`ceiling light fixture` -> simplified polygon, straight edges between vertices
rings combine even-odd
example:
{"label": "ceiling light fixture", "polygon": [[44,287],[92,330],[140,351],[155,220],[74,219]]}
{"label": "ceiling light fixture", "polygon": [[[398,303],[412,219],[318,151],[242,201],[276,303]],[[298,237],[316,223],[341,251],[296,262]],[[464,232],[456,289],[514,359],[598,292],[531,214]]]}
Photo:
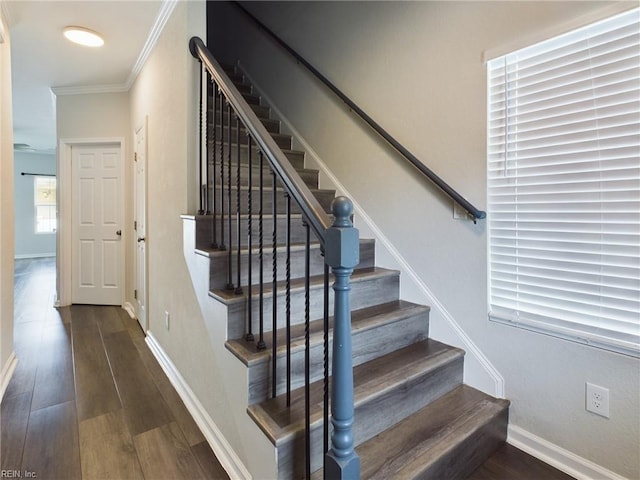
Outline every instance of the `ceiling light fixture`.
{"label": "ceiling light fixture", "polygon": [[77,26],[69,26],[64,28],[64,36],[69,40],[80,45],[92,47],[99,47],[105,44],[102,37],[96,32],[86,28]]}

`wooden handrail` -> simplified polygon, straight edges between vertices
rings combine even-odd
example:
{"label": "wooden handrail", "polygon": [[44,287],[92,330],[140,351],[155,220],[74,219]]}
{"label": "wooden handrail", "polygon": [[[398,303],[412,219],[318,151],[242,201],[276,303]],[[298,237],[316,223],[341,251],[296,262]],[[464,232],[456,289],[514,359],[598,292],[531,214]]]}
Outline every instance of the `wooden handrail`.
{"label": "wooden handrail", "polygon": [[284,187],[296,202],[309,222],[319,241],[324,245],[325,232],[332,224],[331,220],[318,201],[287,158],[233,83],[199,37],[192,37],[189,43],[190,52],[196,59],[200,60],[232,106],[234,110],[280,179]]}

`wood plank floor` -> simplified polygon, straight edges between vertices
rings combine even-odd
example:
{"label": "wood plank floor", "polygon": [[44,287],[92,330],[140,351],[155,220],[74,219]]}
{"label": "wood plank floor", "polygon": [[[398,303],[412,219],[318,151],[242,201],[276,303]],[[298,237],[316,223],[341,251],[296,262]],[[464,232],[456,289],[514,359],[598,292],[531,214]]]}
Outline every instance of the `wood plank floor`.
{"label": "wood plank floor", "polygon": [[15,275],[15,304],[14,343],[19,362],[2,401],[0,415],[0,453],[2,474],[43,479],[149,479],[229,479],[179,397],[146,345],[143,333],[136,322],[118,307],[75,306],[58,309],[53,308],[55,289],[55,259],[17,259]]}
{"label": "wood plank floor", "polygon": [[[48,480],[97,479],[119,480],[130,479],[229,479],[177,394],[145,343],[143,334],[138,326],[122,309],[115,307],[75,306],[54,310],[55,274],[55,259],[16,260],[14,344],[19,363],[2,401],[0,415],[0,454],[2,471]],[[470,476],[468,480],[571,480],[569,476],[506,444]]]}

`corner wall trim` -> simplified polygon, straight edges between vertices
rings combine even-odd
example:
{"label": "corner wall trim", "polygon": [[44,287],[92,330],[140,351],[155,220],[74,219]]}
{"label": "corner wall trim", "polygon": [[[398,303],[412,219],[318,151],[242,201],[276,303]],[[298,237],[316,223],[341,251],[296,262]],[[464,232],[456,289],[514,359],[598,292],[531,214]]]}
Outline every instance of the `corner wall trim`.
{"label": "corner wall trim", "polygon": [[619,475],[589,460],[579,456],[529,432],[520,427],[510,424],[508,428],[508,435],[507,442],[517,448],[564,472],[565,473],[578,479],[617,480],[626,480],[625,477]]}
{"label": "corner wall trim", "polygon": [[2,400],[9,383],[16,368],[18,363],[18,359],[14,352],[12,352],[3,366],[0,372],[0,400]]}
{"label": "corner wall trim", "polygon": [[230,445],[182,376],[150,331],[147,331],[146,342],[154,356],[167,376],[209,444],[216,456],[231,478],[238,479],[251,479],[252,476]]}

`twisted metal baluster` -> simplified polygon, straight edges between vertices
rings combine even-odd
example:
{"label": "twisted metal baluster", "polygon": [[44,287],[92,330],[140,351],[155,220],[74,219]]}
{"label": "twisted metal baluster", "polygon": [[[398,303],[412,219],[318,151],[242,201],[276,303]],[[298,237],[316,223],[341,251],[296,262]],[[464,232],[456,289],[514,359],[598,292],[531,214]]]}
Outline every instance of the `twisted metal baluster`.
{"label": "twisted metal baluster", "polygon": [[215,249],[218,248],[217,235],[217,216],[216,212],[217,192],[216,154],[217,150],[217,128],[216,111],[218,100],[218,88],[217,83],[213,82],[213,112],[212,117],[213,121],[212,138],[212,173],[213,177],[212,182],[213,186],[212,199],[212,242],[211,247]]}
{"label": "twisted metal baluster", "polygon": [[227,281],[226,290],[233,290],[234,286],[232,281],[233,271],[232,251],[233,247],[232,236],[232,195],[231,190],[232,154],[232,108],[229,103],[228,116],[227,138],[228,148],[228,157],[227,174],[228,188],[227,192],[228,214],[227,218],[228,224],[228,245],[227,268]]}
{"label": "twisted metal baluster", "polygon": [[225,191],[224,172],[225,154],[224,131],[225,121],[224,123],[225,115],[225,108],[227,104],[226,100],[223,95],[222,91],[220,91],[220,182],[221,186],[220,207],[220,214],[221,220],[220,224],[221,236],[221,242],[219,246],[220,250],[226,250],[225,241]]}
{"label": "twisted metal baluster", "polygon": [[241,236],[241,159],[240,136],[240,119],[236,114],[236,137],[237,159],[237,172],[236,170],[237,177],[236,181],[237,191],[237,211],[236,216],[237,222],[237,280],[234,294],[242,294],[243,290],[241,286],[241,244],[240,240]]}
{"label": "twisted metal baluster", "polygon": [[248,221],[247,225],[248,249],[248,282],[247,280],[248,292],[247,297],[248,327],[245,340],[250,342],[254,341],[254,336],[252,330],[253,326],[252,305],[252,239],[253,235],[252,230],[252,190],[253,186],[252,175],[252,137],[247,133],[248,159]]}
{"label": "twisted metal baluster", "polygon": [[259,152],[259,165],[260,169],[259,178],[259,195],[260,199],[259,204],[259,278],[259,339],[256,350],[261,351],[266,349],[266,345],[264,341],[264,265],[263,261],[264,245],[263,214],[263,195],[264,181],[263,174],[264,164],[262,151]]}
{"label": "twisted metal baluster", "polygon": [[202,121],[203,103],[203,89],[202,85],[203,81],[203,72],[205,69],[204,63],[201,63],[201,67],[199,75],[200,86],[199,99],[200,134],[200,145],[198,158],[199,160],[198,179],[199,185],[199,206],[198,215],[203,215],[205,210],[204,207],[204,203],[203,172],[202,158],[203,148],[202,146],[204,134]]}
{"label": "twisted metal baluster", "polygon": [[210,194],[209,190],[210,186],[210,170],[208,158],[208,150],[207,146],[208,134],[207,110],[206,106],[208,101],[208,74],[204,65],[201,71],[201,90],[200,94],[202,100],[200,104],[200,119],[202,136],[201,138],[200,153],[201,161],[205,161],[205,177],[204,206],[204,211],[205,215],[210,215]]}

